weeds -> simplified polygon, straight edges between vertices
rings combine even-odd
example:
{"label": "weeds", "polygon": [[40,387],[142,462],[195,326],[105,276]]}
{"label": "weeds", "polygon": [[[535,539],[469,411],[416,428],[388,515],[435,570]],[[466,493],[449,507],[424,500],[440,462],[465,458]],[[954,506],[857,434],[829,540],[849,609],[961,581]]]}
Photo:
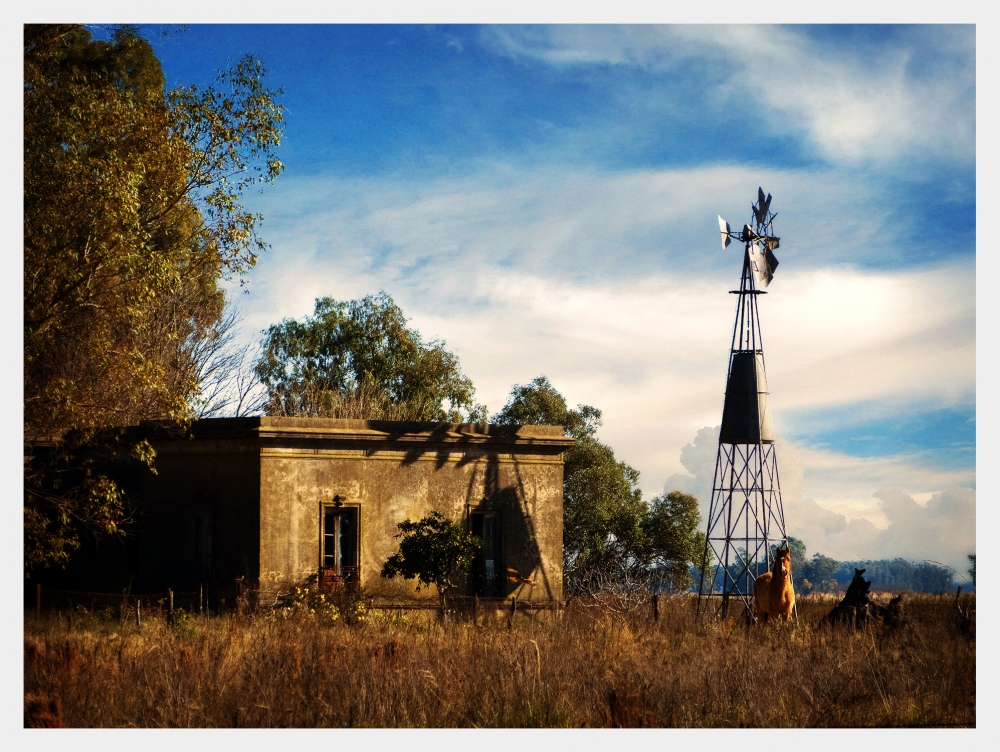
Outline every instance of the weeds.
{"label": "weeds", "polygon": [[[301,594],[298,600],[257,614],[204,618],[175,609],[173,627],[154,615],[137,625],[100,614],[74,612],[71,626],[66,616],[26,616],[24,646],[26,726],[112,727],[330,727],[847,726],[975,726],[975,644],[955,617],[955,596],[907,596],[906,627],[888,631],[873,623],[860,630],[816,626],[832,604],[809,596],[799,598],[799,622],[747,629],[739,619],[695,618],[693,598],[682,596],[661,597],[656,622],[649,607],[620,614],[573,603],[562,612],[519,613],[508,630],[506,615],[440,624],[431,613],[366,610],[360,600],[340,605]],[[975,619],[974,597],[964,596],[965,614]]]}

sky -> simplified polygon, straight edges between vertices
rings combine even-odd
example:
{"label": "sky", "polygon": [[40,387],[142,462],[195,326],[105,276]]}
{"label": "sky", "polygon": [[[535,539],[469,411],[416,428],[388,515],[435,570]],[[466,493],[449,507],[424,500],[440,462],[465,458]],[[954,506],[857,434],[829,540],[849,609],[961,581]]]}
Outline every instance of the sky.
{"label": "sky", "polygon": [[273,186],[245,198],[265,219],[260,232],[271,247],[233,296],[245,315],[242,337],[251,342],[270,324],[311,313],[317,296],[352,299],[383,290],[391,294],[426,340],[444,339],[492,414],[502,408],[512,386],[545,374],[571,405],[591,404],[604,412],[598,437],[638,471],[645,498],[676,489],[696,494],[707,509],[721,413],[742,247],[720,248],[717,214],[741,227],[759,186],[772,195],[780,265],[760,308],[786,521],[808,549],[842,559],[896,557],[941,561],[965,575],[965,556],[976,548],[976,28],[968,25],[706,26],[639,25],[289,25],[145,27],[171,85],[212,83],[215,73],[249,51],[265,62],[270,86],[283,87],[287,122],[279,156],[287,169]]}

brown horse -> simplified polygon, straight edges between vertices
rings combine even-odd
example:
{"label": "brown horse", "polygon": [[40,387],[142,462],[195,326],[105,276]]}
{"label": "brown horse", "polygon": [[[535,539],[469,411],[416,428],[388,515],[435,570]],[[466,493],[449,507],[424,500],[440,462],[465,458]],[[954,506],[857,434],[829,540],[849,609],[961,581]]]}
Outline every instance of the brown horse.
{"label": "brown horse", "polygon": [[754,584],[754,593],[758,622],[766,623],[768,617],[780,618],[786,622],[790,619],[794,605],[794,594],[792,582],[790,549],[786,546],[776,550],[773,570],[757,577]]}

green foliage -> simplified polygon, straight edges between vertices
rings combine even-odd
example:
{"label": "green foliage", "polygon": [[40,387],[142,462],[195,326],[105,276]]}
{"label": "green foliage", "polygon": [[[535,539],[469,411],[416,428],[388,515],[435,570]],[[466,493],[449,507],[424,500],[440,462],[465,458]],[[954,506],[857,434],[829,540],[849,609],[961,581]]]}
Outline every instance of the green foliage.
{"label": "green foliage", "polygon": [[698,509],[698,501],[694,496],[677,491],[661,496],[654,497],[650,503],[650,508],[643,521],[643,529],[647,547],[642,558],[655,566],[664,574],[675,589],[684,589],[691,585],[690,563],[700,562],[706,545],[704,533],[699,532],[700,516]]}
{"label": "green foliage", "polygon": [[[244,212],[238,197],[253,184],[270,182],[283,169],[273,153],[282,132],[282,107],[273,101],[279,93],[263,87],[264,70],[258,61],[245,57],[208,88],[164,91],[164,75],[151,46],[131,28],[121,27],[108,42],[95,41],[81,25],[26,25],[24,29],[24,397],[26,566],[64,564],[82,534],[119,533],[126,514],[118,484],[93,464],[72,468],[90,446],[96,453],[135,455],[111,429],[149,419],[187,420],[198,391],[196,345],[210,335],[225,302],[218,279],[248,270],[264,245],[255,232],[260,216]],[[140,448],[138,460],[151,464],[152,452]]]}
{"label": "green foliage", "polygon": [[806,545],[799,539],[789,535],[787,542],[790,553],[793,578],[800,572],[804,570],[806,563]]}
{"label": "green foliage", "polygon": [[447,591],[455,587],[458,579],[466,575],[480,544],[479,539],[464,529],[462,525],[447,518],[434,510],[430,515],[414,523],[408,519],[397,525],[400,532],[394,537],[401,539],[399,552],[388,558],[381,571],[381,577],[391,579],[399,575],[408,580],[417,578],[417,589],[434,584],[443,603]]}
{"label": "green foliage", "polygon": [[110,626],[115,626],[119,615],[110,607],[89,609],[79,603],[72,611],[72,623],[75,629],[95,631],[106,629]]}
{"label": "green foliage", "polygon": [[[822,590],[824,585],[835,578],[841,567],[840,562],[817,552],[812,558],[806,561],[802,568],[802,591],[807,592],[811,589],[818,589]],[[795,576],[795,571],[793,562],[793,584]]]}
{"label": "green foliage", "polygon": [[79,548],[82,534],[112,536],[120,536],[131,515],[130,504],[113,476],[130,464],[152,462],[147,455],[151,450],[146,442],[132,443],[120,430],[108,429],[99,433],[71,431],[49,446],[32,447],[32,454],[26,459],[24,480],[25,500],[23,514],[25,567],[28,572],[37,567],[66,564],[75,549]]}
{"label": "green foliage", "polygon": [[177,637],[184,640],[193,640],[197,638],[198,634],[198,630],[194,619],[182,608],[179,607],[174,609],[172,630]]}
{"label": "green foliage", "polygon": [[564,548],[572,557],[570,568],[611,567],[646,547],[643,523],[648,510],[637,487],[638,471],[624,463],[617,461],[610,447],[589,436],[583,436],[566,454],[564,482]]}
{"label": "green foliage", "polygon": [[656,568],[677,588],[685,587],[690,581],[689,563],[699,563],[704,550],[704,536],[698,533],[699,516],[695,497],[677,492],[654,498],[650,504],[645,503],[637,486],[639,473],[627,464],[617,461],[611,448],[596,439],[594,435],[601,422],[601,411],[586,404],[571,410],[563,397],[543,375],[526,385],[515,385],[503,409],[491,421],[503,425],[545,424],[563,426],[566,434],[577,441],[565,454],[564,479],[564,569],[571,578],[574,572],[631,570],[637,564]]}
{"label": "green foliage", "polygon": [[446,350],[442,341],[424,343],[418,331],[408,328],[405,316],[389,295],[383,292],[359,300],[343,302],[327,298],[316,299],[314,315],[301,321],[287,319],[268,328],[256,370],[268,392],[268,415],[426,421],[485,422],[485,407],[475,404],[473,383],[461,372],[458,358]]}
{"label": "green foliage", "polygon": [[602,415],[600,410],[588,405],[578,405],[576,410],[569,409],[565,400],[545,376],[539,376],[527,385],[514,385],[507,402],[502,410],[491,418],[491,422],[500,425],[560,425],[564,427],[566,435],[579,439],[593,437],[601,422]]}

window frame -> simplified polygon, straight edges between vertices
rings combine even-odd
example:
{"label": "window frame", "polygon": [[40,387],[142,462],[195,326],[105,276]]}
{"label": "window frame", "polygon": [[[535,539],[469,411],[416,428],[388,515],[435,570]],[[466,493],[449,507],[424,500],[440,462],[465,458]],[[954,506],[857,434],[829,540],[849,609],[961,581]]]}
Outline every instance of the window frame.
{"label": "window frame", "polygon": [[[361,572],[362,512],[360,503],[345,503],[335,496],[333,500],[320,502],[319,519],[318,572],[321,583],[331,574],[328,570],[335,570],[332,575],[336,578],[335,582],[344,581],[354,585],[360,583]],[[353,562],[349,564],[338,563],[336,567],[327,567],[326,562],[326,543],[327,539],[326,522],[329,515],[344,512],[353,513],[355,524],[355,540]],[[334,534],[336,536],[334,546],[340,548],[339,532]],[[352,569],[346,576],[342,569]]]}

